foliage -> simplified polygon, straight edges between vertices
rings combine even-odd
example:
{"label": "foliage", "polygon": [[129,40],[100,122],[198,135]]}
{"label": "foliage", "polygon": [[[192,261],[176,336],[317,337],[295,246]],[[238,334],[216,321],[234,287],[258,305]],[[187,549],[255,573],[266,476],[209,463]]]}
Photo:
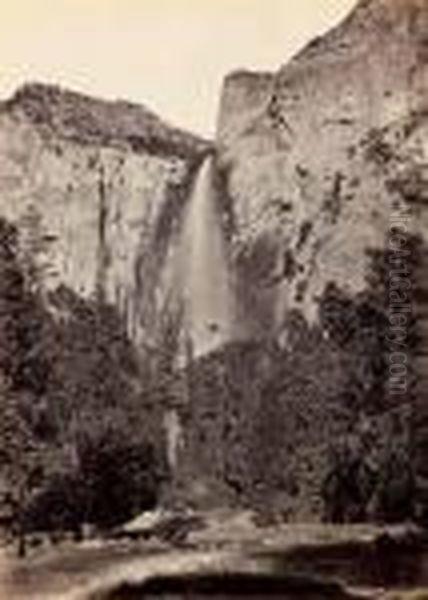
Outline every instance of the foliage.
{"label": "foliage", "polygon": [[400,522],[414,516],[415,488],[415,484],[414,477],[408,453],[405,447],[398,445],[396,447],[390,448],[385,455],[380,472],[378,488],[378,515],[381,520],[385,522]]}
{"label": "foliage", "polygon": [[382,403],[384,392],[383,388],[386,372],[386,343],[385,339],[387,323],[385,309],[382,296],[368,292],[360,293],[354,298],[349,297],[332,282],[327,287],[321,299],[319,312],[321,325],[340,349],[343,354],[349,357],[349,371],[348,400],[355,408],[362,407],[369,410],[382,408]]}
{"label": "foliage", "polygon": [[405,446],[398,443],[393,447],[385,447],[378,461],[374,462],[368,451],[361,446],[356,438],[348,437],[334,448],[324,482],[322,492],[325,520],[337,523],[363,521],[374,518],[379,521],[389,523],[401,522],[414,516],[415,484],[408,451]]}
{"label": "foliage", "polygon": [[325,478],[322,493],[325,509],[325,520],[335,523],[362,522],[367,519],[368,506],[375,489],[376,479],[376,473],[362,450],[357,440],[351,436],[347,436],[334,450],[329,469]]}
{"label": "foliage", "polygon": [[[141,373],[135,353],[122,322],[115,309],[99,298],[83,299],[64,286],[50,293],[46,292],[38,279],[40,272],[29,264],[32,252],[21,252],[17,230],[4,219],[0,220],[0,472],[9,504],[13,505],[14,521],[22,529],[68,527],[77,528],[84,522],[105,525],[116,524],[155,504],[163,475],[157,446],[150,438],[151,423],[144,423],[144,412],[141,408]],[[34,235],[31,243],[37,247],[37,232],[41,227],[31,229]]]}
{"label": "foliage", "polygon": [[64,446],[62,459],[46,479],[44,485],[27,508],[25,516],[28,528],[47,530],[64,529],[78,530],[82,523],[90,523],[102,527],[114,526],[146,510],[154,507],[158,499],[159,486],[163,476],[160,463],[153,446],[136,435],[130,436],[132,429],[130,423],[124,423],[123,413],[107,411],[100,419],[88,414],[69,434],[68,444]]}

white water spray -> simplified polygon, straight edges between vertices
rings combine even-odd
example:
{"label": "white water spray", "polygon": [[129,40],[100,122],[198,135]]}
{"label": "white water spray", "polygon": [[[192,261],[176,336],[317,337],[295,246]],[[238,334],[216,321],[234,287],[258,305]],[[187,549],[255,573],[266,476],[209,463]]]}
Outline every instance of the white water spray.
{"label": "white water spray", "polygon": [[183,221],[179,252],[181,288],[184,307],[184,332],[194,357],[208,352],[231,339],[233,297],[229,265],[227,257],[227,244],[224,232],[224,224],[217,191],[213,179],[213,158],[209,155],[202,164],[196,178],[192,193],[187,206]]}

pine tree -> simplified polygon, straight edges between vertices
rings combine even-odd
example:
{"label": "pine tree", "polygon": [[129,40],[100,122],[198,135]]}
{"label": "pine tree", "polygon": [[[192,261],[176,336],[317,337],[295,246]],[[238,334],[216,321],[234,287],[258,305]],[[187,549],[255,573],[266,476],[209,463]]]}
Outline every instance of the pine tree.
{"label": "pine tree", "polygon": [[24,511],[29,494],[36,484],[40,471],[41,458],[40,447],[35,438],[25,408],[30,404],[28,396],[32,393],[23,387],[22,377],[25,367],[30,338],[29,331],[30,316],[33,308],[31,298],[28,294],[18,259],[18,244],[16,229],[3,219],[0,219],[0,475],[8,491],[4,500],[12,511],[14,523],[19,541],[19,554],[23,555],[25,551]]}

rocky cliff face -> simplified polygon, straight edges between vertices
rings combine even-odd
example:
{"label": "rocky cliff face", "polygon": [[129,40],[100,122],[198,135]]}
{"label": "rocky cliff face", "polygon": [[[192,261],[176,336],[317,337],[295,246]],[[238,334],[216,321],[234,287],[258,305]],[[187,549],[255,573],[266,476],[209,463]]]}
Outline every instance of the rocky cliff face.
{"label": "rocky cliff face", "polygon": [[[224,448],[208,458],[204,473],[217,469],[217,479],[228,482],[238,495],[251,496],[257,489],[264,502],[283,491],[281,507],[294,495],[293,504],[305,519],[320,512],[319,497],[334,442],[354,436],[364,448],[368,436],[378,440],[370,450],[382,463],[393,444],[408,446],[410,433],[416,463],[423,464],[424,429],[410,430],[409,413],[417,423],[423,422],[426,384],[425,290],[428,184],[428,4],[423,0],[362,0],[344,22],[323,37],[315,40],[275,74],[240,72],[230,74],[225,81],[219,118],[217,166],[226,184],[234,218],[232,249],[236,279],[238,324],[241,337],[261,342],[263,360],[272,360],[272,339],[281,349],[266,380],[239,389],[253,417],[244,418],[227,393],[226,422],[207,435],[208,426],[201,426],[204,442],[196,453],[200,458],[206,448]],[[398,348],[386,341],[391,336],[392,268],[404,268],[403,289],[412,284],[415,293],[402,296],[411,302],[416,322],[406,319],[405,351],[409,361],[405,389],[399,398],[389,395],[390,354]],[[391,256],[391,226],[405,223],[401,259]],[[296,338],[291,325],[296,314],[305,324]],[[218,428],[224,432],[222,443],[218,438]],[[206,443],[206,436],[213,438],[212,446]],[[318,356],[311,343],[321,349]]]}
{"label": "rocky cliff face", "polygon": [[[428,82],[427,49],[427,6],[425,1],[369,0],[360,2],[354,11],[342,24],[322,38],[315,40],[275,75],[239,72],[226,78],[219,121],[220,163],[228,173],[229,191],[234,203],[237,224],[236,251],[244,282],[253,279],[252,307],[242,306],[252,323],[251,311],[256,307],[270,320],[275,305],[274,328],[281,327],[287,310],[296,306],[311,320],[316,316],[316,299],[330,280],[353,294],[365,288],[368,260],[366,249],[383,246],[394,202],[403,202],[402,186],[391,186],[398,177],[401,183],[419,178],[421,194],[426,183]],[[425,214],[419,204],[413,226],[417,230],[425,230]]]}
{"label": "rocky cliff face", "polygon": [[0,107],[0,202],[2,216],[19,226],[23,252],[29,253],[41,275],[40,280],[47,291],[65,285],[84,298],[98,296],[115,305],[126,322],[130,336],[138,344],[144,338],[148,345],[155,330],[146,331],[151,323],[149,311],[144,312],[141,300],[143,296],[152,305],[155,299],[150,295],[174,233],[181,210],[187,199],[196,168],[209,148],[208,143],[194,136],[168,126],[146,109],[124,102],[104,102],[49,86],[30,85],[19,90],[13,98]]}

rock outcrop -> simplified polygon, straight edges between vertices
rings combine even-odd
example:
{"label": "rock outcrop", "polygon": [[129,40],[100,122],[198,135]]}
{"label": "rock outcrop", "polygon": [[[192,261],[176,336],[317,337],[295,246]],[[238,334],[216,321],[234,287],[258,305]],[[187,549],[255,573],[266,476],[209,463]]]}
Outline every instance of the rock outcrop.
{"label": "rock outcrop", "polygon": [[55,87],[34,84],[20,89],[12,99],[0,106],[0,202],[2,216],[19,227],[23,251],[30,254],[40,273],[42,286],[50,291],[63,285],[85,298],[98,296],[115,305],[126,322],[130,336],[138,346],[143,339],[148,346],[154,334],[152,314],[142,309],[142,298],[151,300],[157,275],[160,271],[194,178],[195,170],[211,146],[208,142],[167,125],[147,109],[125,102],[103,102]]}
{"label": "rock outcrop", "polygon": [[[392,446],[411,449],[421,488],[425,487],[424,449],[428,435],[423,425],[426,413],[426,264],[428,181],[428,4],[423,0],[362,0],[340,26],[313,42],[275,74],[235,72],[225,79],[219,118],[217,163],[233,210],[232,244],[236,283],[237,322],[241,339],[258,340],[262,355],[245,366],[246,350],[237,350],[243,360],[234,378],[229,371],[237,361],[226,353],[216,384],[203,366],[208,387],[214,385],[216,397],[227,398],[217,422],[205,387],[197,396],[198,412],[208,411],[190,430],[199,460],[207,456],[201,476],[211,473],[216,481],[227,481],[235,496],[248,498],[255,494],[265,506],[277,494],[280,507],[290,502],[303,519],[320,513],[320,491],[335,444],[352,437],[360,450],[369,444],[372,464],[382,480]],[[397,321],[393,295],[399,285],[402,301],[411,304],[415,319],[409,315],[402,320],[403,346],[394,345]],[[391,367],[391,356],[396,350],[404,351],[407,367]],[[404,234],[400,240],[402,254],[394,255],[393,226]],[[265,380],[254,365],[267,360],[273,363]],[[402,374],[401,393],[393,389],[398,371]],[[294,331],[295,315],[306,325]],[[225,377],[233,391],[224,393]],[[238,392],[230,380],[243,382]],[[272,346],[281,348],[272,360]],[[239,408],[246,402],[246,416]],[[403,293],[412,285],[414,293]],[[203,441],[195,441],[195,430]],[[401,284],[396,278],[401,267]]]}
{"label": "rock outcrop", "polygon": [[[253,279],[253,295],[246,291],[243,310],[256,325],[271,320],[271,327],[281,328],[287,310],[296,306],[312,321],[317,314],[317,298],[329,281],[335,281],[343,289],[355,293],[365,288],[368,262],[367,249],[383,247],[395,201],[403,203],[404,180],[417,185],[415,179],[420,179],[417,192],[426,198],[428,79],[427,50],[427,5],[425,1],[369,0],[360,2],[350,16],[333,31],[311,43],[275,75],[239,72],[226,78],[219,120],[220,163],[226,171],[237,223],[236,250],[246,286]],[[419,203],[415,210],[414,231],[426,231],[425,215]],[[267,319],[252,319],[250,310],[258,307]],[[248,309],[248,295],[255,303]],[[272,306],[277,308],[272,322]]]}

